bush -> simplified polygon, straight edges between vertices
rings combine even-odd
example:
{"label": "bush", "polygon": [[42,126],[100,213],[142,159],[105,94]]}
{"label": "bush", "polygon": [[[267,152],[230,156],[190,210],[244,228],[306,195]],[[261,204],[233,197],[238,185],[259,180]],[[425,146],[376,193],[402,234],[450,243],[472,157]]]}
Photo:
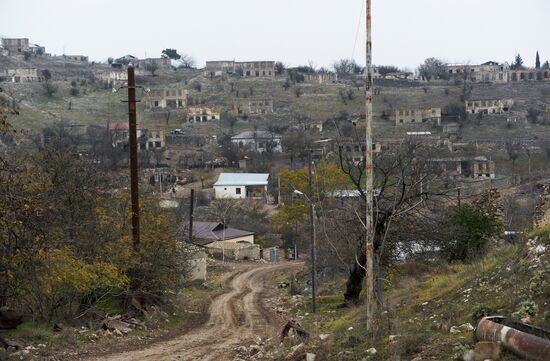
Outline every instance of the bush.
{"label": "bush", "polygon": [[447,224],[443,226],[448,232],[442,245],[443,249],[447,254],[450,260],[459,260],[463,261],[477,258],[483,255],[486,243],[493,237],[500,235],[502,224],[498,218],[495,209],[484,209],[470,205],[463,205],[465,206],[456,207],[451,210],[447,220]]}

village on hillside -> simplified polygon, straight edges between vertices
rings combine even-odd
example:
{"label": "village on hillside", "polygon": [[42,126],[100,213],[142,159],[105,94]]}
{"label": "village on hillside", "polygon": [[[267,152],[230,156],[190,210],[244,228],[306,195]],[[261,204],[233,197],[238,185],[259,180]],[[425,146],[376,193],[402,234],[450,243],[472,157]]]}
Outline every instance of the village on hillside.
{"label": "village on hillside", "polygon": [[[0,307],[7,306],[26,316],[0,316],[0,353],[0,360],[167,360],[178,354],[182,360],[340,360],[515,360],[518,354],[549,361],[550,273],[548,252],[550,205],[550,62],[536,50],[536,63],[527,65],[519,54],[478,64],[451,64],[425,53],[426,60],[414,70],[376,64],[369,69],[343,57],[330,68],[286,65],[283,59],[207,60],[203,67],[178,49],[167,48],[151,59],[116,53],[99,63],[86,55],[51,54],[47,44],[36,45],[31,38],[1,38],[0,55],[0,104],[3,112],[0,133],[0,225]],[[547,353],[523,349],[480,334],[485,319],[542,339]],[[362,313],[368,248],[374,249],[376,319]],[[366,127],[365,88],[372,91],[372,122]],[[372,222],[373,245],[362,237]],[[367,221],[370,198],[373,220]],[[21,332],[21,323],[33,331]],[[372,90],[366,82],[372,73]],[[514,320],[507,323],[494,316]]]}

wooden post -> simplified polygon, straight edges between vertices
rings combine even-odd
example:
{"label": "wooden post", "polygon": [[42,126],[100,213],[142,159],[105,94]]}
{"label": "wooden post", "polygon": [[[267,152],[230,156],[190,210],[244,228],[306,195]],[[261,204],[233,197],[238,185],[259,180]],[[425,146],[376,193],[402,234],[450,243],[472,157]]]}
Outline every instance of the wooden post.
{"label": "wooden post", "polygon": [[374,282],[375,278],[374,271],[374,239],[373,200],[373,168],[372,135],[372,88],[373,84],[372,67],[372,50],[371,27],[371,0],[366,0],[366,57],[365,80],[365,129],[366,135],[365,166],[365,172],[366,212],[365,216],[366,258],[366,297],[367,329],[371,331],[374,313]]}
{"label": "wooden post", "polygon": [[137,118],[136,95],[136,90],[135,75],[133,66],[128,66],[128,101],[129,123],[130,158],[131,197],[132,215],[132,227],[133,245],[135,249],[139,249],[140,239],[139,201],[138,174],[137,136]]}

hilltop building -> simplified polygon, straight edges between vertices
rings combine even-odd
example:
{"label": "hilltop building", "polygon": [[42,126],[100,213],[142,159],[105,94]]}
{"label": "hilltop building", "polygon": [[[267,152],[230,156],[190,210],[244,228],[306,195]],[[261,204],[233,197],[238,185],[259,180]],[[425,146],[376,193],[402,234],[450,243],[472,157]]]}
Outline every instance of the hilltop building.
{"label": "hilltop building", "polygon": [[207,61],[204,75],[212,77],[215,76],[221,76],[224,74],[238,74],[244,77],[263,77],[272,78],[275,74],[275,61],[252,61],[246,62],[224,61]]}
{"label": "hilltop building", "polygon": [[[141,124],[137,122],[137,130],[136,130],[138,141],[138,151],[161,149],[165,147],[165,137],[163,129],[147,129],[141,128]],[[121,123],[109,123],[107,128],[108,128],[109,135],[111,142],[113,148],[119,148],[126,149],[129,145],[129,124],[125,122]]]}

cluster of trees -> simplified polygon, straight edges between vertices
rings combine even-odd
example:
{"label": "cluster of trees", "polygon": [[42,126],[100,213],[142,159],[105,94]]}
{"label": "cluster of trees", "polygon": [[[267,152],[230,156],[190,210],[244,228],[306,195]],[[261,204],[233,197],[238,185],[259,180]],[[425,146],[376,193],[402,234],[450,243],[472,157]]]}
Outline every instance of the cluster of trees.
{"label": "cluster of trees", "polygon": [[[114,190],[123,188],[123,184],[108,178],[91,163],[62,148],[53,147],[30,153],[18,152],[3,154],[0,160],[0,306],[6,306],[31,314],[38,319],[51,320],[82,315],[105,300],[116,300],[126,306],[133,297],[150,304],[165,298],[166,292],[178,289],[186,272],[186,257],[175,239],[171,215],[158,207],[158,202],[143,197],[141,212],[141,244],[139,248],[132,247],[129,197]],[[0,133],[5,134],[12,132],[4,116],[0,120]]]}

